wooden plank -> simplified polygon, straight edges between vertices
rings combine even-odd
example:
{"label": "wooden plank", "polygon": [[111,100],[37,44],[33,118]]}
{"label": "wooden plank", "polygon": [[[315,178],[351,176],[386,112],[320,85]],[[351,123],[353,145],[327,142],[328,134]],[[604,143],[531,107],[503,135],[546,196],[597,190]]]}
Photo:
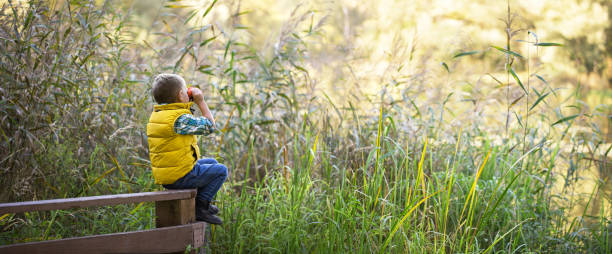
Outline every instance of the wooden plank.
{"label": "wooden plank", "polygon": [[[185,200],[177,200],[159,201],[155,202],[156,218],[156,227],[159,228],[180,225],[191,223],[195,222],[195,198]],[[205,232],[203,231],[197,235],[201,235],[201,237],[196,238],[194,235],[194,240],[198,246],[202,246],[205,241],[204,236]],[[174,254],[180,254],[184,252],[174,252]],[[191,253],[193,254],[196,252],[192,250]]]}
{"label": "wooden plank", "polygon": [[181,200],[158,201],[155,203],[156,217],[156,228],[179,225],[187,224],[195,222],[195,198],[191,199]]}
{"label": "wooden plank", "polygon": [[21,253],[85,253],[89,254],[102,253],[163,253],[184,251],[189,244],[195,248],[202,246],[206,223],[198,222],[198,223],[140,231],[101,235],[72,238],[65,239],[0,246],[0,253],[4,254]]}
{"label": "wooden plank", "polygon": [[196,194],[196,189],[188,189],[186,190],[172,190],[152,192],[121,194],[84,197],[74,198],[33,201],[10,203],[0,203],[0,215],[8,213],[16,213],[32,211],[38,211],[55,210],[81,208],[87,207],[102,206],[147,202],[188,199],[194,199]]}

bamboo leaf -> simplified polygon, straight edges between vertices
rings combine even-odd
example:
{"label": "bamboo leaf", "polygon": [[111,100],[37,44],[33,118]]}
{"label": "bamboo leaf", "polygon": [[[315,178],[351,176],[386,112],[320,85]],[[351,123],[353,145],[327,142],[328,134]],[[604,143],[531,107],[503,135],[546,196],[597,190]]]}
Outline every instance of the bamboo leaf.
{"label": "bamboo leaf", "polygon": [[494,46],[490,46],[506,54],[508,54],[516,56],[521,58],[525,58],[523,56],[513,51],[510,51],[500,47]]}
{"label": "bamboo leaf", "polygon": [[521,128],[525,128],[523,125],[522,120],[521,122],[521,118],[514,110],[513,112],[518,122],[521,127]]}
{"label": "bamboo leaf", "polygon": [[190,13],[189,17],[184,21],[184,24],[187,24],[197,13],[197,11],[196,10],[192,10]]}
{"label": "bamboo leaf", "polygon": [[461,52],[453,56],[453,58],[457,58],[459,57],[472,55],[480,53],[480,51],[469,51],[467,52]]}
{"label": "bamboo leaf", "polygon": [[555,91],[555,89],[552,89],[547,81],[542,77],[540,75],[534,74],[537,78],[543,82],[552,92],[555,96],[556,98],[557,96],[557,95]]}
{"label": "bamboo leaf", "polygon": [[203,14],[202,17],[203,18],[209,13],[215,4],[218,0],[213,0],[213,1]]}
{"label": "bamboo leaf", "polygon": [[533,88],[532,89],[536,94],[538,97],[542,96],[542,95],[537,89]]}
{"label": "bamboo leaf", "polygon": [[535,74],[536,77],[541,80],[541,81],[547,85],[548,85],[548,83],[544,78],[539,75]]}
{"label": "bamboo leaf", "polygon": [[533,45],[538,46],[545,46],[543,47],[552,46],[564,46],[563,44],[555,43],[541,42],[543,43],[536,43]]}
{"label": "bamboo leaf", "polygon": [[504,85],[502,82],[491,74],[489,73],[487,73],[488,75],[500,85]]}
{"label": "bamboo leaf", "polygon": [[200,43],[200,47],[201,47],[207,44],[212,41],[218,37],[218,35],[213,37],[212,37],[208,39],[207,39],[204,41]]}
{"label": "bamboo leaf", "polygon": [[550,92],[548,92],[540,96],[539,97],[530,108],[529,111],[530,111],[541,102],[544,98],[550,94]]}
{"label": "bamboo leaf", "polygon": [[450,71],[448,66],[445,62],[441,62],[441,65],[445,68],[448,73],[450,73]]}
{"label": "bamboo leaf", "polygon": [[517,75],[513,69],[514,68],[510,68],[509,71],[512,75],[519,85],[523,90],[526,93],[524,94],[528,94],[527,90],[524,87],[522,83]]}
{"label": "bamboo leaf", "polygon": [[524,97],[524,94],[520,96],[511,103],[510,106],[511,107],[513,106]]}
{"label": "bamboo leaf", "polygon": [[575,114],[577,115],[573,115],[571,116],[565,117],[557,121],[550,126],[554,126],[556,125],[564,122],[569,121],[579,116],[579,114]]}

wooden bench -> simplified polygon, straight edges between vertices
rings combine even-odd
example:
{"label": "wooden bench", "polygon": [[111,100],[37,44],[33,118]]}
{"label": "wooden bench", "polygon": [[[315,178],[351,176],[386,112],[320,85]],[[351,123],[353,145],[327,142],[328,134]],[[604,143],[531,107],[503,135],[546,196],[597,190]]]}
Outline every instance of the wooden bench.
{"label": "wooden bench", "polygon": [[147,202],[155,202],[156,222],[156,229],[100,235],[70,238],[37,242],[22,243],[0,246],[0,253],[86,253],[90,254],[97,253],[170,253],[174,252],[183,253],[188,245],[196,248],[204,246],[206,223],[195,221],[195,204],[196,190],[170,190],[164,191],[84,197],[11,203],[0,203],[0,216],[4,214],[37,211],[57,210]]}

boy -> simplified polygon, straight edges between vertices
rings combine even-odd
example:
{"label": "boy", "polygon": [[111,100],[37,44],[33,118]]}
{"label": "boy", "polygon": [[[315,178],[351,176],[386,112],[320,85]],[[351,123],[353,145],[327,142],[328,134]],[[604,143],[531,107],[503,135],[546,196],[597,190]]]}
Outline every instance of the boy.
{"label": "boy", "polygon": [[[158,105],[155,105],[147,126],[147,133],[151,163],[156,184],[161,184],[168,189],[178,189],[197,188],[196,207],[196,220],[203,221],[213,224],[222,224],[222,219],[215,215],[220,210],[210,202],[227,177],[227,167],[213,159],[200,159],[200,152],[195,135],[208,135],[213,132],[215,123],[212,115],[207,105],[204,101],[202,91],[196,88],[191,89],[193,102],[190,101],[185,82],[183,78],[175,74],[159,74],[154,78],[152,93],[154,98]],[[194,103],[198,106],[203,116],[199,117],[194,116],[190,110]]]}

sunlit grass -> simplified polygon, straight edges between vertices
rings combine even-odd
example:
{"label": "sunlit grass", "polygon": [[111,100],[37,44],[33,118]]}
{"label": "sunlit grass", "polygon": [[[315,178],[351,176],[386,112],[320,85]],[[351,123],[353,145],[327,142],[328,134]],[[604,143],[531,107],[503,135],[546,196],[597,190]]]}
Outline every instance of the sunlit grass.
{"label": "sunlit grass", "polygon": [[[226,225],[213,227],[209,243],[210,252],[305,253],[417,253],[610,252],[611,208],[605,197],[607,178],[591,186],[577,217],[568,215],[576,203],[570,187],[589,169],[605,173],[611,147],[598,123],[609,114],[610,106],[587,107],[579,90],[562,90],[537,68],[534,53],[557,45],[539,41],[529,31],[513,37],[512,11],[505,12],[506,46],[489,40],[483,48],[440,50],[439,54],[451,55],[441,63],[417,50],[422,41],[415,39],[406,46],[398,36],[389,53],[380,47],[372,54],[385,59],[359,57],[361,53],[344,49],[349,58],[366,59],[363,66],[377,70],[374,76],[365,68],[353,68],[354,62],[321,57],[327,39],[334,37],[320,11],[298,7],[288,12],[279,35],[264,46],[234,32],[256,31],[238,22],[245,12],[234,13],[235,22],[206,24],[204,17],[212,13],[222,2],[167,1],[149,31],[147,41],[130,41],[131,21],[109,2],[103,5],[73,4],[62,12],[45,14],[44,4],[15,13],[5,4],[0,22],[6,37],[21,40],[2,40],[2,101],[0,126],[2,142],[1,181],[6,187],[1,200],[42,199],[157,190],[150,173],[144,125],[152,104],[147,84],[151,76],[159,72],[175,71],[205,90],[207,102],[216,113],[219,133],[199,140],[204,154],[213,155],[230,168],[230,178],[216,198]],[[152,228],[154,217],[151,203],[93,209],[0,215],[0,243],[4,244]],[[491,65],[475,74],[462,68],[483,59],[504,65]],[[318,80],[334,80],[327,90]],[[478,74],[491,83],[471,81]],[[340,62],[344,69],[333,68]]]}

